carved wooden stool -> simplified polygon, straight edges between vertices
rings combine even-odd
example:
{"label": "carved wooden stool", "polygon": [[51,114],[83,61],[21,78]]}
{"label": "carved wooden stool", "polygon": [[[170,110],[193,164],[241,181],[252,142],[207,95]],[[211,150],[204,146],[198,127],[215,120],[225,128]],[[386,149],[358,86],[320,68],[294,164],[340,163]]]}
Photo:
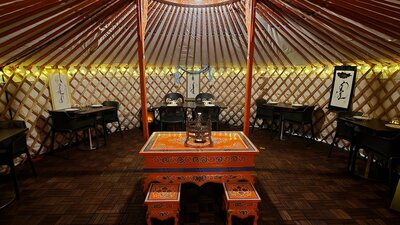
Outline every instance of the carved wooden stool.
{"label": "carved wooden stool", "polygon": [[233,183],[223,183],[224,188],[225,192],[225,204],[227,211],[227,224],[232,225],[232,216],[238,217],[242,219],[252,216],[254,216],[254,220],[253,224],[257,225],[258,215],[258,203],[262,201],[257,192],[252,184],[247,182],[237,182]]}
{"label": "carved wooden stool", "polygon": [[149,189],[144,203],[148,206],[147,211],[146,220],[148,225],[152,224],[151,223],[151,218],[155,218],[161,220],[165,220],[169,218],[174,218],[174,224],[178,225],[179,206],[180,196],[181,184],[170,184],[152,183]]}

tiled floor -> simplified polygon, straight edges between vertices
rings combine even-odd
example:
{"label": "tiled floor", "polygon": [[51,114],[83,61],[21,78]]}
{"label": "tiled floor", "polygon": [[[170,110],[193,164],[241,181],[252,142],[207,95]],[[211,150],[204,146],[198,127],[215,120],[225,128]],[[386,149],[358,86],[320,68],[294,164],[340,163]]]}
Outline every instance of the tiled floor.
{"label": "tiled floor", "polygon": [[[70,152],[57,152],[36,160],[35,165],[39,176],[35,179],[26,165],[17,168],[22,198],[0,212],[0,225],[63,224],[124,224],[141,225],[145,224],[144,196],[142,182],[142,161],[138,153],[144,142],[140,130],[125,131],[122,139],[119,135],[112,135],[107,146],[93,151],[74,150]],[[250,137],[261,152],[256,162],[258,180],[256,186],[261,198],[259,224],[400,224],[400,213],[389,210],[391,198],[388,187],[383,183],[366,180],[349,175],[346,170],[347,156],[345,152],[335,151],[331,157],[327,157],[329,145],[310,142],[301,138],[289,136],[287,141],[279,141],[275,133],[263,130],[257,130]],[[200,225],[225,224],[225,216],[221,208],[222,187],[216,184],[208,184],[201,187],[188,184],[184,186],[181,208],[181,224]],[[8,178],[0,175],[0,198],[5,198],[11,193],[12,187]],[[251,224],[251,221],[234,221],[234,224]]]}

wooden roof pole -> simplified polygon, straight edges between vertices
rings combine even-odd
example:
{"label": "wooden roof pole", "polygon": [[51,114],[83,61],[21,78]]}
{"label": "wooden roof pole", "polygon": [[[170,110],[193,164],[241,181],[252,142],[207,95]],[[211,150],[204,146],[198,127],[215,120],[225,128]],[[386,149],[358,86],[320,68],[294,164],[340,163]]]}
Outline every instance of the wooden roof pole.
{"label": "wooden roof pole", "polygon": [[143,15],[147,14],[146,9],[142,12],[142,7],[147,0],[136,0],[137,6],[137,20],[138,30],[137,28],[138,34],[138,60],[139,64],[138,65],[139,69],[140,81],[141,106],[143,136],[146,141],[149,137],[148,120],[147,106],[146,89],[146,76],[145,71],[144,40],[145,30],[144,23],[147,23],[147,21],[144,21]]}
{"label": "wooden roof pole", "polygon": [[254,38],[255,18],[255,14],[256,0],[246,0],[245,4],[247,5],[248,9],[246,12],[246,18],[249,18],[246,22],[248,33],[248,49],[247,56],[246,79],[246,90],[245,97],[244,118],[244,124],[243,131],[245,135],[249,136],[250,120],[250,113],[251,97],[252,79],[254,51]]}

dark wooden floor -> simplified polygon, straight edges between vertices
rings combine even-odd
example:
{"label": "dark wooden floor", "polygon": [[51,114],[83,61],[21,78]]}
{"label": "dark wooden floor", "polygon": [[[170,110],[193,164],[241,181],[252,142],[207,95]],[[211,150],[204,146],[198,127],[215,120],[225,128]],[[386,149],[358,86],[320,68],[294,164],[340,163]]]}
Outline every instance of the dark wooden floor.
{"label": "dark wooden floor", "polygon": [[[33,178],[28,166],[24,165],[17,168],[20,184],[22,198],[0,212],[0,225],[63,224],[145,224],[144,195],[142,191],[142,161],[138,153],[144,142],[139,130],[125,131],[122,138],[118,135],[111,135],[108,145],[100,149],[92,151],[74,150],[70,152],[57,152],[34,161],[39,177]],[[261,152],[256,162],[258,180],[256,187],[262,199],[259,224],[400,224],[400,214],[389,209],[391,195],[387,186],[381,182],[375,182],[351,176],[346,172],[347,153],[335,151],[331,158],[327,157],[328,145],[316,143],[297,137],[289,136],[287,141],[279,141],[275,134],[265,130],[256,130],[251,138]],[[183,201],[181,219],[184,224],[225,224],[225,217],[218,209],[218,202],[213,196],[220,187],[213,185],[206,185],[202,187],[194,187],[189,184]],[[2,198],[10,194],[12,189],[10,182],[5,176],[1,176],[0,192]]]}

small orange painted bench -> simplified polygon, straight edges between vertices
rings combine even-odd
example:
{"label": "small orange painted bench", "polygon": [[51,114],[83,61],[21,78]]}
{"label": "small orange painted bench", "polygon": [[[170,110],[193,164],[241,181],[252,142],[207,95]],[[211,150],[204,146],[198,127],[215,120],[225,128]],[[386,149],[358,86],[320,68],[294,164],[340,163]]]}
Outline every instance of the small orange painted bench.
{"label": "small orange painted bench", "polygon": [[258,217],[258,203],[262,201],[257,192],[252,184],[247,182],[236,182],[232,183],[223,183],[224,188],[225,192],[225,204],[227,211],[227,224],[232,225],[232,216],[238,217],[242,219],[252,216],[254,216],[254,220],[253,224],[257,225]]}
{"label": "small orange painted bench", "polygon": [[179,207],[180,196],[181,188],[181,184],[173,184],[151,183],[150,187],[145,200],[145,204],[147,205],[147,211],[146,220],[148,225],[152,224],[151,223],[151,218],[153,218],[161,220],[165,220],[170,218],[174,218],[174,224],[178,225]]}

